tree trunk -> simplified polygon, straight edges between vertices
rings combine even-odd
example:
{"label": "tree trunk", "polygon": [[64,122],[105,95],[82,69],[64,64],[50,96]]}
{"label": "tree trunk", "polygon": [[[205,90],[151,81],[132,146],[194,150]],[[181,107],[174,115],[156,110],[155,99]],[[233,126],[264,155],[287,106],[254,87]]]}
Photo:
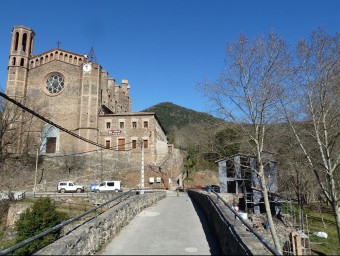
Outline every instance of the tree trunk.
{"label": "tree trunk", "polygon": [[298,170],[296,170],[297,178],[297,193],[298,199],[299,221],[300,226],[301,230],[304,230],[304,226],[303,209],[303,204],[304,202],[302,196],[301,185],[300,174]]}
{"label": "tree trunk", "polygon": [[281,246],[277,235],[272,216],[270,206],[266,184],[266,180],[265,178],[263,165],[262,162],[259,166],[259,174],[261,179],[262,189],[262,193],[263,195],[266,212],[267,218],[269,225],[274,244],[277,250],[282,254]]}
{"label": "tree trunk", "polygon": [[335,201],[332,206],[335,216],[337,229],[339,244],[340,242],[340,214],[339,210],[340,210],[338,205],[336,201]]}

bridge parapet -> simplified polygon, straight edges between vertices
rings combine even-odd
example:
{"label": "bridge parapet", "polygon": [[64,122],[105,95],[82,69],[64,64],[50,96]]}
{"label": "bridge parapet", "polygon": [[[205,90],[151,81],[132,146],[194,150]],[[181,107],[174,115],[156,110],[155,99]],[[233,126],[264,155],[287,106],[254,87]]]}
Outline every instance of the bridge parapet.
{"label": "bridge parapet", "polygon": [[280,254],[276,253],[273,253],[267,249],[263,243],[264,239],[260,240],[245,226],[243,222],[236,218],[234,214],[226,208],[214,193],[207,193],[203,191],[192,190],[188,190],[188,194],[192,200],[196,202],[204,213],[211,229],[215,234],[219,242],[223,255],[265,255]]}
{"label": "bridge parapet", "polygon": [[109,209],[95,218],[87,222],[59,239],[53,243],[35,253],[41,255],[87,255],[94,254],[100,250],[104,244],[112,240],[113,237],[132,219],[145,208],[166,197],[166,191],[157,192],[141,194],[132,196]]}

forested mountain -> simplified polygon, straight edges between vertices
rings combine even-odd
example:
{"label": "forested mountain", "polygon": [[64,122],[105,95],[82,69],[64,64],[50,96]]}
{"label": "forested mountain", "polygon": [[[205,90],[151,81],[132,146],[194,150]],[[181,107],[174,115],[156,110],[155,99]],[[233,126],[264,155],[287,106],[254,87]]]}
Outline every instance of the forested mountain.
{"label": "forested mountain", "polygon": [[160,103],[142,111],[145,112],[154,112],[157,116],[160,121],[162,126],[165,130],[170,141],[174,139],[174,131],[182,128],[188,125],[197,125],[197,127],[216,125],[226,123],[222,119],[216,118],[206,113],[196,111],[179,106],[170,102],[163,102],[165,103]]}

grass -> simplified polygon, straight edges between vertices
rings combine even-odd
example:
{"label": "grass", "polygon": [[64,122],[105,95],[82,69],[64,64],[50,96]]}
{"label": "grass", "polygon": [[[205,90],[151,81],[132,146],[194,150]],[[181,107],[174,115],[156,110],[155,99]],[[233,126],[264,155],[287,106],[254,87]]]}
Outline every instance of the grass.
{"label": "grass", "polygon": [[1,230],[0,233],[0,251],[5,249],[14,245],[16,243],[12,240],[10,240],[6,239],[5,235],[5,231],[3,230]]}
{"label": "grass", "polygon": [[[309,218],[308,221],[308,225],[310,232],[310,240],[313,254],[320,255],[339,255],[340,251],[340,244],[338,238],[337,230],[335,221],[333,216],[329,214],[321,214],[325,219],[334,221],[334,225],[327,221],[325,224],[320,220],[313,219]],[[328,234],[328,238],[324,238],[318,237],[312,233],[319,232],[319,231],[324,232]],[[318,213],[317,217],[321,217]]]}
{"label": "grass", "polygon": [[[336,225],[335,218],[329,206],[317,204],[312,204],[308,205],[304,205],[304,214],[307,215],[308,222],[304,228],[309,230],[310,236],[311,249],[312,255],[340,255],[340,243],[338,237]],[[317,237],[314,233],[319,231],[324,232],[328,234],[328,238]],[[293,207],[296,214],[298,213],[298,208],[296,204],[294,204]],[[325,219],[323,223],[321,218]],[[317,217],[315,218],[311,217]]]}

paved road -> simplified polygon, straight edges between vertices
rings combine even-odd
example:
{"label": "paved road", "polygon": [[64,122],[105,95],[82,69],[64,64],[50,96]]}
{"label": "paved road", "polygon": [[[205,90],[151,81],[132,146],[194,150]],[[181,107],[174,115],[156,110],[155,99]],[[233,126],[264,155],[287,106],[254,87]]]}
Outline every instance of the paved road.
{"label": "paved road", "polygon": [[102,251],[102,255],[215,255],[219,254],[217,247],[203,215],[201,211],[195,207],[186,193],[179,193],[178,197],[176,192],[168,191],[166,198],[147,208],[139,214],[124,228],[120,232]]}

